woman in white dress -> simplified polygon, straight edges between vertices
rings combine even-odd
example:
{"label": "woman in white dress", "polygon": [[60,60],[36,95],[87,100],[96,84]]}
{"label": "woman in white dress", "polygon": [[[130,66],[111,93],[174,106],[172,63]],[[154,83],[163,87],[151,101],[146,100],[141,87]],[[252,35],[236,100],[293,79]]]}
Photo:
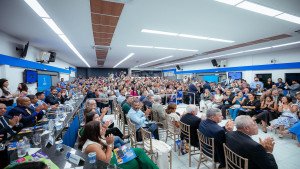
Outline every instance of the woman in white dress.
{"label": "woman in white dress", "polygon": [[222,93],[220,89],[216,88],[215,90],[216,94],[213,96],[212,107],[213,108],[217,108],[221,105],[223,104],[223,97]]}
{"label": "woman in white dress", "polygon": [[291,126],[289,125],[298,121],[297,110],[298,112],[298,107],[297,105],[292,103],[292,98],[284,96],[284,98],[283,96],[280,102],[279,100],[279,104],[278,111],[282,113],[279,118],[271,121],[270,123],[272,124],[271,128],[278,127],[279,127],[280,131],[279,134],[279,138],[282,138],[283,136],[283,132],[285,128],[289,128]]}

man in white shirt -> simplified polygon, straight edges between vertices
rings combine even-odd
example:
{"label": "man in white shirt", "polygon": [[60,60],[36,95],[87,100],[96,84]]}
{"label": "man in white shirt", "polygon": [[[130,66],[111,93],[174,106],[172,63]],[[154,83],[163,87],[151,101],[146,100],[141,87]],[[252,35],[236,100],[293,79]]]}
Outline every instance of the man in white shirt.
{"label": "man in white shirt", "polygon": [[259,81],[259,78],[255,77],[253,82],[251,82],[250,87],[251,89],[255,89],[258,87],[255,85],[259,84],[262,89],[263,87],[264,86],[262,82]]}
{"label": "man in white shirt", "polygon": [[226,79],[225,86],[230,86],[231,83],[233,83],[234,79],[233,80],[231,76],[228,76],[228,79]]}

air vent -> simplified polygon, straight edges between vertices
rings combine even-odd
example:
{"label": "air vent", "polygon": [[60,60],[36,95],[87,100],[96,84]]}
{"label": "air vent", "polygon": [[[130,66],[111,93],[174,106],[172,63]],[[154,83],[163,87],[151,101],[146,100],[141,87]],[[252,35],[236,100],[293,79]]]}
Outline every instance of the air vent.
{"label": "air vent", "polygon": [[109,46],[100,45],[96,45],[92,47],[96,50],[105,50],[106,51],[111,50],[111,47]]}

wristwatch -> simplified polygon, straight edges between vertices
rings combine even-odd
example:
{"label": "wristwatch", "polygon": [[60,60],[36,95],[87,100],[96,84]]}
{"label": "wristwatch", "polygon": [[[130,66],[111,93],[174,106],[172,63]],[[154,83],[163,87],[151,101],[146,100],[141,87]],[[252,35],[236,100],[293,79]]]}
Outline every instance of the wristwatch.
{"label": "wristwatch", "polygon": [[108,147],[113,148],[113,145],[111,144],[109,145],[108,146]]}

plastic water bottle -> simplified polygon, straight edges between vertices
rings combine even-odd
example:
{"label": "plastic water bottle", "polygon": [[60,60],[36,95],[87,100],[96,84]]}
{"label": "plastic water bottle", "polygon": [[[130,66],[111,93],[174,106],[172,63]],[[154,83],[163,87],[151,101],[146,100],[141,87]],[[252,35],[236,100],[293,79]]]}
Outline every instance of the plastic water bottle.
{"label": "plastic water bottle", "polygon": [[29,140],[25,135],[23,138],[24,147],[26,152],[29,152],[30,148],[30,144]]}
{"label": "plastic water bottle", "polygon": [[50,119],[48,123],[48,128],[51,132],[52,131],[54,127],[54,123],[52,119]]}
{"label": "plastic water bottle", "polygon": [[17,145],[17,152],[18,158],[24,157],[26,155],[26,151],[24,143],[24,140],[19,140],[18,144]]}

